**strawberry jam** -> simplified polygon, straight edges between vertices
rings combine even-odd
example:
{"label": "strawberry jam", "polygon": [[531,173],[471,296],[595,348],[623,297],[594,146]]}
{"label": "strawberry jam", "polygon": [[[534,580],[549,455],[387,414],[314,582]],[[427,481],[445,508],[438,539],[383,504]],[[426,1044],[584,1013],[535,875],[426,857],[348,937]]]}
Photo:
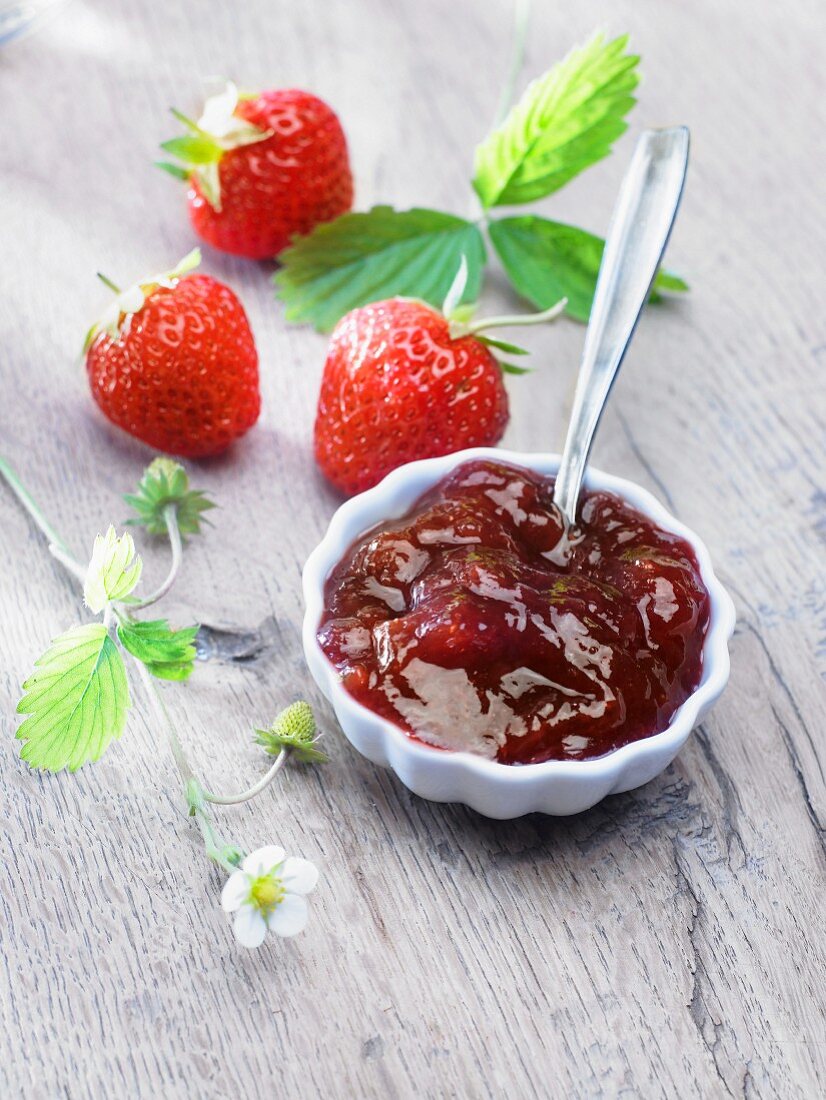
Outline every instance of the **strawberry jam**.
{"label": "strawberry jam", "polygon": [[578,527],[566,533],[552,498],[554,478],[489,460],[465,462],[421,498],[407,516],[370,531],[352,547],[328,578],[318,640],[352,697],[423,742],[446,750],[464,750],[508,764],[591,758],[662,730],[699,682],[710,604],[693,550],[683,539],[662,529],[617,496],[604,492],[583,492]]}

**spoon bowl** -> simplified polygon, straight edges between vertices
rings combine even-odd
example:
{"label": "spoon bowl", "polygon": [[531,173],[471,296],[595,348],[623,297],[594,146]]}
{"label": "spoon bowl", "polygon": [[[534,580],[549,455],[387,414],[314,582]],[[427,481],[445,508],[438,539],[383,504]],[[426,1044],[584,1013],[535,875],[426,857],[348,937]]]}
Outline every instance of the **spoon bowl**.
{"label": "spoon bowl", "polygon": [[634,483],[589,467],[585,479],[587,488],[613,492],[652,519],[659,526],[680,536],[692,546],[710,599],[710,617],[703,648],[703,668],[699,685],[674,714],[668,728],[594,759],[555,761],[519,766],[503,764],[465,752],[433,748],[408,736],[401,728],[358,703],[343,687],[339,674],[320,647],[316,633],[323,615],[325,581],[352,544],[376,525],[405,515],[422,494],[464,462],[482,458],[532,469],[544,475],[557,475],[561,457],[556,454],[525,454],[490,448],[479,448],[407,464],[388,475],[380,484],[343,504],[334,515],[324,539],[309,557],[302,574],[306,612],[303,627],[304,654],[314,680],[332,705],[344,733],[355,748],[374,763],[391,769],[411,791],[432,801],[462,803],[491,818],[510,819],[532,812],[563,816],[588,809],[607,795],[626,791],[646,783],[667,766],[724,689],[729,675],[728,643],[735,623],[734,605],[714,573],[708,551],[698,536],[672,516],[648,491]]}

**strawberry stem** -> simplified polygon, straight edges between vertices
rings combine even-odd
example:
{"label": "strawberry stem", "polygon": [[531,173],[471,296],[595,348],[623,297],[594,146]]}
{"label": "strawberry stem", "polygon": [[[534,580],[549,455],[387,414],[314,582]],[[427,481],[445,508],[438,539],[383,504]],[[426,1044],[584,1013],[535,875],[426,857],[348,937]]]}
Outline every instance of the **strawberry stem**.
{"label": "strawberry stem", "polygon": [[270,784],[286,762],[288,752],[287,748],[283,748],[273,764],[263,777],[250,787],[236,795],[221,796],[205,790],[203,792],[204,799],[212,804],[221,805],[237,805],[254,798]]}
{"label": "strawberry stem", "polygon": [[465,323],[455,322],[450,322],[450,333],[453,339],[473,335],[494,328],[528,326],[545,323],[553,320],[563,313],[568,301],[565,296],[549,308],[539,313],[522,315],[502,315]]}
{"label": "strawberry stem", "polygon": [[201,784],[194,772],[178,735],[177,730],[166,707],[162,694],[143,662],[133,660],[146,694],[161,724],[165,729],[169,746],[184,786],[184,792],[191,816],[195,817],[204,841],[207,855],[231,874],[236,868],[227,858],[224,854],[228,847],[219,837],[203,802],[204,794]]}
{"label": "strawberry stem", "polygon": [[167,594],[174,584],[182,562],[182,540],[177,517],[178,504],[170,502],[163,507],[163,517],[171,546],[172,558],[167,576],[160,586],[148,596],[141,599],[131,606],[131,610],[137,610],[146,608],[157,602]]}
{"label": "strawberry stem", "polygon": [[[67,546],[51,525],[30,493],[17,474],[10,462],[0,455],[0,476],[7,484],[18,500],[45,537],[54,555],[59,556],[55,551],[60,551],[60,559],[63,564],[68,567],[67,562],[62,559],[72,560]],[[81,580],[85,574],[82,569],[80,573]]]}
{"label": "strawberry stem", "polygon": [[501,95],[493,125],[493,129],[497,129],[505,119],[511,107],[515,92],[516,82],[523,66],[527,33],[531,10],[531,0],[515,0],[513,40],[508,74]]}

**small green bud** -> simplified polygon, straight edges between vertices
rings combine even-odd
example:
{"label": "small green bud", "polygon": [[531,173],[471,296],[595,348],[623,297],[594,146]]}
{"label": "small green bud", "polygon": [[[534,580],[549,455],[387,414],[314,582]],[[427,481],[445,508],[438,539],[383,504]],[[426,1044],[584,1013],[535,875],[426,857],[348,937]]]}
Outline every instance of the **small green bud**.
{"label": "small green bud", "polygon": [[166,456],[158,456],[149,464],[145,471],[144,476],[155,478],[165,477],[170,484],[177,474],[181,473],[186,480],[184,489],[188,488],[188,479],[185,469],[180,463],[173,459]]}
{"label": "small green bud", "polygon": [[314,747],[318,740],[316,723],[311,706],[306,701],[299,701],[292,704],[279,713],[268,730],[256,729],[255,741],[272,755],[277,755],[285,748],[298,760],[307,763],[318,763],[327,761],[327,756]]}
{"label": "small green bud", "polygon": [[272,731],[284,736],[289,739],[304,743],[312,740],[316,733],[316,725],[314,716],[311,706],[305,701],[300,700],[287,707],[276,717],[271,727]]}

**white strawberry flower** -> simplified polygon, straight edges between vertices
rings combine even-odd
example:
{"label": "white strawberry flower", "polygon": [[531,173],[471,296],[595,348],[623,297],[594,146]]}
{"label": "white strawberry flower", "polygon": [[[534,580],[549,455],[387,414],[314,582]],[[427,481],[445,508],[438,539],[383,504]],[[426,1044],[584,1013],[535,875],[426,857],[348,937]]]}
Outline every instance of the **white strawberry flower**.
{"label": "white strawberry flower", "polygon": [[268,930],[284,937],[294,936],[305,928],[308,917],[308,908],[305,896],[313,890],[318,880],[318,870],[311,861],[294,857],[286,858],[284,849],[278,846],[268,846],[257,850],[245,857],[240,866],[227,880],[221,893],[221,905],[225,912],[235,914],[233,925],[236,937],[243,946],[253,948],[260,946]]}

